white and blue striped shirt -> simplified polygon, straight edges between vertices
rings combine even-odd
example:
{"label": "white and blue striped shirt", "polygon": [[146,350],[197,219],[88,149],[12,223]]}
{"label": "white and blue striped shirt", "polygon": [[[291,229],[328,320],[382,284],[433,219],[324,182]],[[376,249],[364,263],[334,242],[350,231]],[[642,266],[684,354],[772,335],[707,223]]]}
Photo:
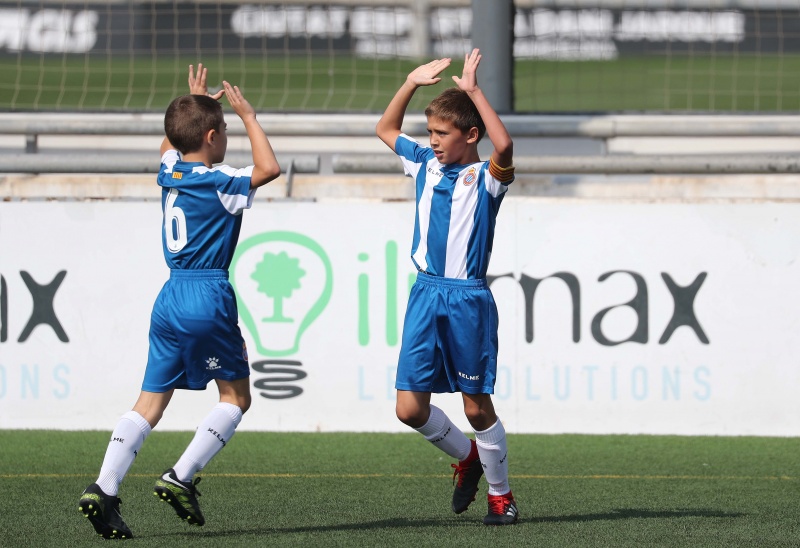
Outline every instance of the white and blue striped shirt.
{"label": "white and blue striped shirt", "polygon": [[210,168],[199,162],[183,162],[177,150],[167,150],[162,157],[158,183],[162,188],[162,207],[163,213],[162,240],[165,259],[170,269],[228,269],[235,251],[241,226],[243,211],[251,207],[255,191],[250,189],[253,166],[241,169],[236,169],[223,165]]}
{"label": "white and blue striped shirt", "polygon": [[480,162],[464,165],[456,164],[442,165],[436,158],[431,148],[422,146],[406,134],[399,134],[395,146],[395,151],[402,161],[406,174],[414,178],[416,185],[416,214],[411,257],[417,269],[435,276],[460,279],[480,279],[486,277],[493,244],[496,217],[509,183],[502,183],[492,176],[489,170],[489,162]]}

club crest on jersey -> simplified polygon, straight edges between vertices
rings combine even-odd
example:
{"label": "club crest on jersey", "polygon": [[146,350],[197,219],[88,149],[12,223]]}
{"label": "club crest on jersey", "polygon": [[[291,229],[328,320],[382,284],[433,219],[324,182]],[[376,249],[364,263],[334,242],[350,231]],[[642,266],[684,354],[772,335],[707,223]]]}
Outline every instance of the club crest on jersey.
{"label": "club crest on jersey", "polygon": [[474,183],[477,179],[477,172],[475,168],[471,167],[466,174],[463,179],[463,183],[465,186],[469,186]]}
{"label": "club crest on jersey", "polygon": [[172,177],[174,179],[182,179],[182,173],[180,172],[173,172]]}

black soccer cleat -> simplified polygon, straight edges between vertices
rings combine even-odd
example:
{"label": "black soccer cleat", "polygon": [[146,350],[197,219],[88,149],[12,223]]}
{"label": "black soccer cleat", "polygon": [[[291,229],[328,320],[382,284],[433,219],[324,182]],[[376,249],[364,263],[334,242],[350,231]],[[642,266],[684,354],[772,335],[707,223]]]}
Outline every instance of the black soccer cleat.
{"label": "black soccer cleat", "polygon": [[452,510],[457,514],[464,512],[475,499],[478,489],[478,484],[480,479],[483,474],[483,468],[480,460],[477,454],[477,449],[474,440],[471,440],[472,448],[470,456],[456,464],[450,464],[455,469],[453,479],[455,486],[452,499]]}
{"label": "black soccer cleat", "polygon": [[121,501],[118,497],[105,494],[95,482],[86,488],[79,499],[79,510],[90,522],[98,534],[106,539],[126,539],[133,538],[132,532],[123,520],[119,508]]}
{"label": "black soccer cleat", "polygon": [[487,525],[508,525],[516,523],[518,519],[518,511],[513,494],[510,492],[504,495],[488,495],[488,513],[484,518],[483,523]]}
{"label": "black soccer cleat", "polygon": [[199,507],[197,499],[201,494],[196,487],[201,478],[196,478],[194,482],[184,482],[179,480],[175,474],[174,469],[170,468],[157,480],[154,489],[154,493],[161,500],[170,504],[181,519],[185,520],[188,524],[202,526],[205,522],[204,517]]}

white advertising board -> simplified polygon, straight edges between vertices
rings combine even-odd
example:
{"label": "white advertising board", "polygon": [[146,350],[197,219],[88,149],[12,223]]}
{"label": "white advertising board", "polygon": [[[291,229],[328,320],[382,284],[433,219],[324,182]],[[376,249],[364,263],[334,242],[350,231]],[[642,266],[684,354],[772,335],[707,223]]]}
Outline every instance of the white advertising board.
{"label": "white advertising board", "polygon": [[[500,353],[495,405],[509,433],[626,433],[796,436],[800,431],[800,388],[799,292],[800,203],[656,203],[506,198],[499,217],[489,280],[500,312]],[[408,257],[415,204],[347,201],[312,203],[258,201],[246,214],[230,277],[240,298],[240,324],[249,349],[253,403],[240,428],[244,430],[303,431],[408,431],[394,416],[394,375],[407,293],[414,274]],[[158,202],[41,202],[0,202],[0,428],[109,429],[137,398],[145,364],[150,308],[167,275],[160,244],[161,215]],[[213,384],[205,392],[178,392],[158,428],[191,431],[217,399]],[[433,396],[462,428],[468,429],[457,393]]]}

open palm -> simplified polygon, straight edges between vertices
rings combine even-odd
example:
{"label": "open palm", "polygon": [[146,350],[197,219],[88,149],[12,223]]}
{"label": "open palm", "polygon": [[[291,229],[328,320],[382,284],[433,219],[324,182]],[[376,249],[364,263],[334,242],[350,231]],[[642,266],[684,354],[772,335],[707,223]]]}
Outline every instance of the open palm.
{"label": "open palm", "polygon": [[433,85],[441,81],[441,78],[437,76],[450,65],[451,59],[448,58],[434,60],[418,67],[407,76],[407,81],[417,86],[426,86]]}

